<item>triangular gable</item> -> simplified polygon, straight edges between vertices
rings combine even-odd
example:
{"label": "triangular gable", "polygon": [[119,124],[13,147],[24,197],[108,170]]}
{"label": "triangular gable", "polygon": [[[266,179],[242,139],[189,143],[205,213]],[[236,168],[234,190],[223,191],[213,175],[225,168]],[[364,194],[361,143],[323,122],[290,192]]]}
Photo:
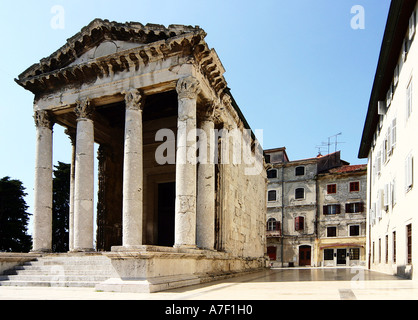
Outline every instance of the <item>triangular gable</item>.
{"label": "triangular gable", "polygon": [[170,25],[168,28],[162,25],[152,24],[145,25],[136,22],[118,23],[107,20],[95,19],[78,33],[72,37],[68,39],[66,44],[48,57],[33,65],[29,68],[19,75],[19,81],[43,74],[52,72],[66,67],[75,63],[74,62],[87,53],[98,47],[103,43],[112,43],[122,45],[124,49],[167,39],[191,32],[204,31],[197,26],[196,27],[179,25]]}

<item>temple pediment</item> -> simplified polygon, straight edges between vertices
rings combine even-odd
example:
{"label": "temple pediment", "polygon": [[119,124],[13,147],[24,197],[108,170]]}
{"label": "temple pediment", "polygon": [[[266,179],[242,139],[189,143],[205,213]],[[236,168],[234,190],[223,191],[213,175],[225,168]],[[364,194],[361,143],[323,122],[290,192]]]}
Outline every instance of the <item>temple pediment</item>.
{"label": "temple pediment", "polygon": [[204,40],[206,33],[198,26],[171,25],[167,27],[161,25],[151,24],[144,25],[134,22],[123,23],[111,22],[107,20],[96,19],[74,36],[67,40],[66,44],[60,48],[48,57],[33,65],[23,72],[15,81],[21,86],[37,95],[41,95],[58,89],[62,87],[92,80],[120,72],[140,69],[140,65],[146,65],[153,61],[162,60],[174,55],[187,56],[194,58],[196,62],[200,64],[203,71],[216,91],[220,91],[227,87],[223,77],[224,69],[215,51],[209,48]]}

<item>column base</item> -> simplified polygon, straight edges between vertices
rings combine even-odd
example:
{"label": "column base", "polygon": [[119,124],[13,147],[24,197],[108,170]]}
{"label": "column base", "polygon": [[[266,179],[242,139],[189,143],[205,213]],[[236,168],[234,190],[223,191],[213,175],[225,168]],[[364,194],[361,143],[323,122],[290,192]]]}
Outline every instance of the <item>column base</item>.
{"label": "column base", "polygon": [[71,253],[76,253],[91,252],[95,252],[96,250],[92,248],[75,248],[77,249],[73,249],[68,252]]}
{"label": "column base", "polygon": [[172,247],[176,248],[191,249],[200,249],[196,246],[198,245],[190,245],[180,244],[176,244]]}
{"label": "column base", "polygon": [[48,253],[52,253],[52,250],[50,249],[38,249],[36,250],[30,250],[29,253],[35,253],[39,254]]}

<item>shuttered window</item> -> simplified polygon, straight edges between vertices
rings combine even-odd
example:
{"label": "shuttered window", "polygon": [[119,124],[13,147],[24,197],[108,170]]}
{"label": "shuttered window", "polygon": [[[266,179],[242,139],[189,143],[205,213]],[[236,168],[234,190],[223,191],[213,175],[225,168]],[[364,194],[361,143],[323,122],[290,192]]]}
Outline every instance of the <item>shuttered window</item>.
{"label": "shuttered window", "polygon": [[303,231],[304,229],[304,217],[303,217],[300,216],[295,218],[295,230],[298,231]]}
{"label": "shuttered window", "polygon": [[345,206],[346,213],[362,213],[364,210],[364,203],[362,202],[358,202],[354,203],[347,203]]}
{"label": "shuttered window", "polygon": [[413,158],[411,154],[409,154],[406,159],[405,162],[405,178],[406,186],[405,184],[406,191],[408,191],[412,188],[413,184]]}
{"label": "shuttered window", "polygon": [[323,206],[323,214],[326,215],[340,214],[341,210],[341,205],[339,204],[333,204],[331,205],[327,205]]}
{"label": "shuttered window", "polygon": [[335,194],[337,191],[337,185],[335,184],[330,184],[328,185],[327,186],[327,194]]}
{"label": "shuttered window", "polygon": [[407,259],[407,263],[410,264],[412,263],[412,224],[408,224],[410,225],[407,225]]}

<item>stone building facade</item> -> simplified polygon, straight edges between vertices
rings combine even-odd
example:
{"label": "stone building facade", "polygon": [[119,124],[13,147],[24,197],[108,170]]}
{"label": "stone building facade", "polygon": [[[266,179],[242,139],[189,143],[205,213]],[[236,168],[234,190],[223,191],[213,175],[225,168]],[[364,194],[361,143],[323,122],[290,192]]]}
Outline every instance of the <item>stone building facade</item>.
{"label": "stone building facade", "polygon": [[[54,123],[66,127],[73,146],[70,205],[70,252],[102,251],[111,258],[120,277],[102,288],[111,290],[128,278],[138,280],[138,288],[150,285],[152,279],[181,276],[185,279],[207,279],[212,275],[238,272],[265,267],[265,237],[264,233],[266,176],[263,165],[262,149],[232,96],[223,75],[225,70],[214,49],[210,49],[205,41],[206,32],[198,27],[177,25],[163,26],[130,22],[123,24],[96,19],[67,41],[65,45],[21,74],[15,82],[33,93],[36,130],[36,148],[33,252],[47,252],[51,251],[52,163],[52,130]],[[94,217],[94,143],[99,144],[99,175],[97,221]],[[92,233],[97,223],[97,234]]]}
{"label": "stone building facade", "polygon": [[418,191],[416,185],[417,178],[416,161],[418,146],[416,137],[418,128],[418,115],[417,92],[415,83],[417,75],[418,59],[418,48],[416,35],[418,6],[416,1],[392,1],[389,12],[377,69],[368,107],[358,158],[367,158],[370,169],[368,175],[367,265],[370,269],[414,279],[418,278],[413,266],[418,266],[418,248],[416,244],[418,237],[417,203]]}
{"label": "stone building facade", "polygon": [[[267,232],[267,250],[272,266],[321,266],[338,265],[336,260],[324,262],[324,249],[341,249],[338,253],[349,252],[351,247],[362,248],[362,255],[357,264],[364,263],[365,231],[365,216],[363,212],[353,216],[342,211],[331,215],[331,210],[324,215],[324,207],[336,202],[343,206],[351,207],[353,203],[364,202],[366,194],[365,180],[366,166],[351,166],[346,162],[340,159],[340,152],[308,159],[290,161],[284,148],[265,150],[266,162],[268,163],[267,212],[266,228]],[[341,231],[338,238],[333,236],[328,237],[325,230],[332,225],[342,230],[351,226],[362,225],[363,235],[355,235],[353,226],[352,235]],[[349,194],[347,186],[352,182],[361,182],[361,191]],[[334,194],[332,198],[325,193],[329,184],[339,184],[339,192]],[[345,259],[343,265],[350,265],[355,263]],[[342,258],[338,264],[342,265]],[[329,255],[329,250],[325,251]]]}
{"label": "stone building facade", "polygon": [[365,207],[366,203],[367,177],[367,165],[344,165],[318,174],[317,179],[318,218],[317,225],[317,255],[316,260],[318,266],[364,266],[366,259],[366,212]]}

